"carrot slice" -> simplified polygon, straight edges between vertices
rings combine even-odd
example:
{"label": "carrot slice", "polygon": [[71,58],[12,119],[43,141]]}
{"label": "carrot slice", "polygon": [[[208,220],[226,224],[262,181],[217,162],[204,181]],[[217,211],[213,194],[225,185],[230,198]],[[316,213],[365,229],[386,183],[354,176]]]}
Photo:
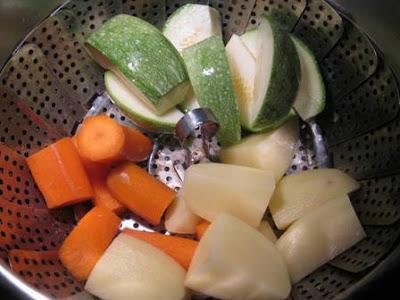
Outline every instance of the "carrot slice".
{"label": "carrot slice", "polygon": [[84,158],[80,152],[78,145],[77,136],[78,135],[75,135],[71,137],[71,139],[77,150],[80,156],[81,161],[87,174],[89,178],[89,179],[94,176],[102,176],[100,175],[106,176],[109,171],[110,171],[111,167],[109,163],[105,163],[95,162],[85,159]]}
{"label": "carrot slice", "polygon": [[206,220],[202,219],[196,226],[196,236],[198,240],[200,240],[211,223]]}
{"label": "carrot slice", "polygon": [[149,156],[152,150],[152,140],[136,129],[125,127],[114,120],[104,115],[87,117],[77,135],[77,144],[81,155],[84,160],[95,162],[109,163],[124,160],[128,160],[136,162],[144,160]]}
{"label": "carrot slice", "polygon": [[78,153],[70,138],[63,138],[57,142],[43,149],[29,157],[26,160],[35,181],[43,195],[49,208],[59,207],[73,204],[87,200],[93,196],[93,192]]}
{"label": "carrot slice", "polygon": [[125,210],[125,206],[115,199],[112,195],[108,189],[106,185],[106,177],[101,174],[97,176],[92,176],[90,179],[92,186],[94,194],[92,201],[95,206],[103,207],[112,211],[117,214],[122,212]]}
{"label": "carrot slice", "polygon": [[62,245],[59,251],[59,257],[62,263],[77,280],[83,280],[87,279],[94,266],[107,248],[118,231],[121,220],[112,212],[102,207],[95,207],[86,214],[68,236]]}
{"label": "carrot slice", "polygon": [[120,202],[132,211],[140,216],[153,225],[159,225],[162,217],[165,211],[174,199],[176,195],[176,193],[165,185],[150,175],[143,169],[134,164],[129,162],[126,162],[121,164],[110,172],[107,178],[107,186],[112,195]]}
{"label": "carrot slice", "polygon": [[187,270],[193,257],[193,256],[199,242],[193,240],[174,236],[169,236],[155,232],[148,232],[126,229],[122,232],[136,238],[142,240],[158,248],[171,257],[177,261],[181,266]]}

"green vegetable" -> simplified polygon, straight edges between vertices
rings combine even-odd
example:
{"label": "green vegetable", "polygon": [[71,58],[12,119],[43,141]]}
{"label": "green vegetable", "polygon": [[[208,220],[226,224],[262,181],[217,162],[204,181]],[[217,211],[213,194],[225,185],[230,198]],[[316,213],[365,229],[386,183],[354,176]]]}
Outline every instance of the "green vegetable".
{"label": "green vegetable", "polygon": [[300,60],[301,71],[302,75],[298,92],[294,104],[294,108],[299,115],[303,120],[307,120],[317,115],[322,112],[325,106],[325,86],[319,68],[318,63],[310,49],[300,40],[292,35],[292,39],[296,47]]}
{"label": "green vegetable", "polygon": [[183,117],[183,114],[175,108],[171,110],[163,116],[158,116],[131,92],[113,72],[109,71],[105,73],[105,84],[107,91],[115,104],[137,123],[140,126],[148,130],[158,132],[174,132],[176,123]]}
{"label": "green vegetable", "polygon": [[246,118],[242,118],[242,124],[249,130],[255,132],[259,132],[274,128],[283,123],[287,119],[295,99],[300,79],[300,64],[298,55],[294,45],[287,33],[281,30],[279,26],[265,16],[260,19],[260,26],[256,31],[255,44],[247,47],[256,55],[256,61],[257,69],[256,73],[254,99],[246,105],[248,105],[244,112]]}
{"label": "green vegetable", "polygon": [[193,4],[186,4],[177,10],[169,17],[164,26],[163,33],[179,51],[180,51],[197,43],[214,35],[222,37],[221,20],[219,13],[217,10],[207,5]]}
{"label": "green vegetable", "polygon": [[230,145],[239,142],[241,137],[241,130],[239,112],[234,90],[231,74],[224,47],[221,37],[213,36],[191,47],[184,49],[182,53],[195,94],[201,107],[206,107],[211,109],[214,113],[220,125],[220,129],[218,135],[219,141],[224,145]]}
{"label": "green vegetable", "polygon": [[175,48],[156,27],[136,17],[125,15],[119,15],[109,20],[88,38],[86,45],[93,58],[106,69],[112,70],[131,90],[135,94],[158,114],[164,113],[184,100],[184,96],[189,86],[187,74],[181,57]]}

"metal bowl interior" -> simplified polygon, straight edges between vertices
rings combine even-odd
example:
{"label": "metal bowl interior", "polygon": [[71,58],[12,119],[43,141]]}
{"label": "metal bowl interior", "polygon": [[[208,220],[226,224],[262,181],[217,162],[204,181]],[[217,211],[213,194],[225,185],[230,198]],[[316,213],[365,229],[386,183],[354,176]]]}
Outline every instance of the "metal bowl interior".
{"label": "metal bowl interior", "polygon": [[[323,0],[217,1],[196,1],[207,3],[219,10],[223,19],[224,39],[228,40],[232,33],[240,34],[257,24],[257,18],[262,14],[269,14],[286,30],[303,39],[312,49],[318,58],[327,88],[328,101],[326,111],[315,120],[301,124],[301,137],[289,172],[296,172],[312,168],[331,166],[344,170],[361,182],[362,188],[352,196],[352,202],[368,235],[367,238],[317,270],[295,285],[292,292],[293,299],[331,299],[348,295],[382,272],[399,255],[400,217],[400,146],[399,91],[397,81],[390,67],[385,62],[381,53],[357,24],[338,12]],[[3,261],[0,270],[3,277],[27,295],[34,298],[49,297],[63,298],[83,291],[83,284],[74,280],[62,266],[58,259],[56,250],[76,222],[89,206],[80,205],[67,209],[48,211],[23,158],[61,137],[74,134],[85,115],[104,113],[129,126],[136,126],[113,105],[104,89],[103,72],[89,57],[83,47],[84,40],[104,22],[113,16],[122,13],[138,16],[159,27],[172,12],[189,1],[171,0],[72,0],[54,12],[30,33],[15,51],[0,74],[0,108],[2,115],[0,122],[0,251]],[[179,177],[159,157],[170,156],[170,164],[179,156],[173,137],[158,137],[160,145],[152,157],[150,171],[173,188],[180,189]],[[165,232],[162,227],[156,228],[150,226],[134,215],[126,215],[123,226]]]}

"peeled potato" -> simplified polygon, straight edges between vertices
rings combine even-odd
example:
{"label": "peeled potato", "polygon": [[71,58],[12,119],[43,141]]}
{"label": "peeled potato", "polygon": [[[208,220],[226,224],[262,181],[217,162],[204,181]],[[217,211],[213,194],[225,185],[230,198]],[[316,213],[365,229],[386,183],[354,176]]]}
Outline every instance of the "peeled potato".
{"label": "peeled potato", "polygon": [[165,226],[168,231],[173,233],[186,234],[194,234],[196,231],[196,226],[199,222],[202,219],[196,215],[191,211],[182,197],[178,195],[172,204],[166,212],[165,217]]}
{"label": "peeled potato", "polygon": [[188,299],[189,297],[187,290],[184,286],[185,270],[173,259],[160,250],[150,245],[145,242],[124,234],[120,234],[112,243],[97,263],[91,273],[85,285],[85,289],[94,295],[102,299],[123,300],[139,299],[144,300],[164,299],[171,300]]}
{"label": "peeled potato", "polygon": [[269,222],[264,220],[264,221],[261,222],[258,228],[258,231],[263,234],[266,238],[275,243],[277,240],[277,238]]}
{"label": "peeled potato", "polygon": [[315,170],[311,170],[294,174],[284,177],[278,185],[270,202],[269,208],[272,214],[275,223],[279,229],[284,229],[296,220],[312,209],[319,206],[325,202],[342,195],[345,195],[359,188],[359,183],[349,176],[341,171],[336,169],[319,169]]}
{"label": "peeled potato", "polygon": [[274,244],[252,227],[232,216],[225,214],[220,214],[208,228],[199,243],[186,276],[185,285],[189,288],[206,295],[222,299],[285,299],[289,294],[291,286],[286,266]]}
{"label": "peeled potato", "polygon": [[316,269],[356,243],[363,239],[366,235],[352,206],[348,196],[342,196],[338,198],[327,202],[316,208],[292,224],[284,234],[277,240],[276,245],[287,264],[292,282],[296,283]]}
{"label": "peeled potato", "polygon": [[240,165],[272,171],[275,175],[275,180],[279,181],[287,170],[293,158],[295,144],[299,138],[298,119],[294,119],[287,122],[282,126],[271,132],[260,134],[255,134],[243,139],[240,143],[226,148],[223,148],[220,153],[220,158],[223,163],[238,165]]}
{"label": "peeled potato", "polygon": [[211,222],[221,213],[228,213],[238,218],[254,227],[258,227],[265,212],[275,186],[274,176],[272,172],[251,168],[224,164],[210,163],[193,165],[187,169],[182,190],[182,196],[191,210],[197,215]]}

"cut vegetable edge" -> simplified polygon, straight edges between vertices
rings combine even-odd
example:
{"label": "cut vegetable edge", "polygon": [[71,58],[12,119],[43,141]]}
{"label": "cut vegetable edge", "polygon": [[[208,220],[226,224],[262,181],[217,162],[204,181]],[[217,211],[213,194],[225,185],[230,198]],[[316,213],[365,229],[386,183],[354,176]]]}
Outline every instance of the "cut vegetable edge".
{"label": "cut vegetable edge", "polygon": [[257,58],[259,54],[259,50],[257,42],[257,29],[255,28],[245,32],[244,34],[240,36],[241,39],[244,44],[253,56],[255,60]]}
{"label": "cut vegetable edge", "polygon": [[265,16],[263,16],[256,34],[256,47],[260,51],[256,59],[257,71],[256,73],[254,99],[249,108],[249,118],[245,128],[254,132],[260,132],[270,128],[276,128],[276,124],[282,123],[288,117],[297,93],[300,77],[300,64],[297,52],[293,43],[287,34],[279,29],[275,23]]}
{"label": "cut vegetable edge", "polygon": [[301,77],[299,89],[293,106],[296,111],[303,120],[308,120],[317,115],[324,110],[325,106],[326,94],[325,87],[318,63],[314,55],[304,42],[294,36],[290,36],[296,48],[296,50],[299,56],[302,76]]}
{"label": "cut vegetable edge", "polygon": [[176,10],[167,20],[162,30],[163,33],[170,41],[174,45],[178,51],[180,51],[214,35],[222,36],[221,18],[219,12],[209,5],[193,4],[189,3]]}
{"label": "cut vegetable edge", "polygon": [[179,84],[169,91],[167,94],[160,98],[157,105],[148,99],[141,90],[120,71],[117,67],[113,65],[110,61],[103,53],[87,42],[85,46],[91,57],[101,66],[105,69],[111,71],[119,78],[135,97],[141,100],[153,114],[158,115],[163,115],[180,103],[183,102],[184,98],[185,97],[181,96],[186,94],[189,87],[189,82],[185,81]]}
{"label": "cut vegetable edge", "polygon": [[226,50],[226,54],[230,68],[232,78],[235,91],[237,104],[239,109],[241,124],[246,127],[249,122],[249,104],[254,101],[254,89],[256,72],[257,68],[255,59],[238,35],[233,34],[225,48]]}
{"label": "cut vegetable edge", "polygon": [[175,108],[161,116],[157,115],[150,109],[135,95],[131,91],[113,72],[107,71],[104,76],[106,89],[115,104],[136,122],[140,126],[148,130],[152,131],[169,133],[174,131],[176,123],[183,117],[182,112]]}

